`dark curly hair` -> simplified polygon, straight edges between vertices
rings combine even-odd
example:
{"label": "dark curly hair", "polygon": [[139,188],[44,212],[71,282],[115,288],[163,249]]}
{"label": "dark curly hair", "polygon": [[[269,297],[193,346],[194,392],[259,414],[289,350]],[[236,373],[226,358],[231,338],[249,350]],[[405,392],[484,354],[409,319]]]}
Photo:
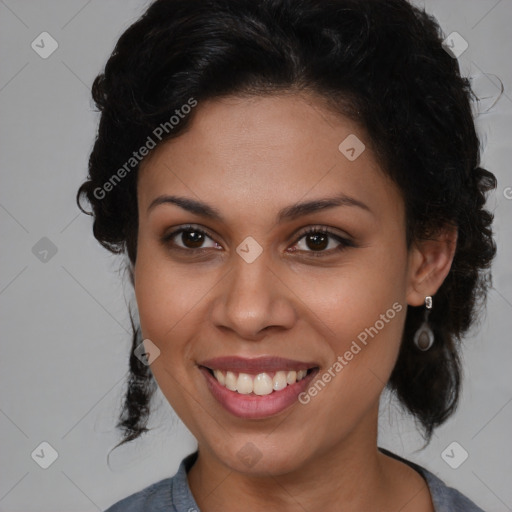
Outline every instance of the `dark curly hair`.
{"label": "dark curly hair", "polygon": [[[404,406],[420,422],[425,439],[454,412],[458,401],[461,379],[459,348],[461,337],[474,322],[490,283],[489,267],[496,251],[491,229],[492,215],[484,209],[487,192],[496,187],[495,175],[480,167],[480,149],[470,105],[474,98],[469,81],[461,76],[457,60],[443,48],[441,30],[434,18],[403,0],[158,0],[151,4],[142,17],[122,34],[103,72],[95,80],[91,92],[101,115],[99,129],[89,163],[89,175],[78,191],[77,202],[83,212],[94,215],[93,235],[108,251],[127,254],[129,268],[135,263],[137,243],[137,163],[132,161],[133,171],[126,170],[126,164],[162,123],[168,123],[162,141],[182,134],[195,114],[181,115],[179,123],[171,126],[171,116],[184,113],[184,105],[229,95],[264,95],[298,91],[310,92],[327,101],[330,108],[358,122],[367,133],[383,169],[399,187],[405,202],[408,244],[431,236],[447,224],[458,228],[457,248],[450,272],[437,294],[430,318],[436,341],[428,352],[420,352],[411,340],[422,320],[423,307],[408,307],[400,353],[388,384]],[[128,389],[117,427],[124,433],[121,445],[147,431],[150,399],[156,387],[150,370],[132,352],[140,342],[140,328],[132,322],[133,338]],[[92,214],[80,206],[84,196],[92,207]]]}

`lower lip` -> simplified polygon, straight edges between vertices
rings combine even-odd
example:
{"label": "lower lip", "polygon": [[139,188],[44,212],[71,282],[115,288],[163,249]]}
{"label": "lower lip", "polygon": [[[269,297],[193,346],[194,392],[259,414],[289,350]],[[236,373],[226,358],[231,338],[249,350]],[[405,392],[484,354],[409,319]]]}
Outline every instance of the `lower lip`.
{"label": "lower lip", "polygon": [[208,370],[204,367],[199,367],[205,377],[208,388],[217,401],[229,412],[238,417],[246,419],[257,419],[266,418],[277,414],[283,411],[295,403],[298,403],[298,396],[307,389],[311,381],[317,373],[318,369],[312,371],[301,380],[293,384],[287,386],[282,391],[274,391],[270,394],[260,396],[252,394],[245,395],[228,389],[220,384]]}

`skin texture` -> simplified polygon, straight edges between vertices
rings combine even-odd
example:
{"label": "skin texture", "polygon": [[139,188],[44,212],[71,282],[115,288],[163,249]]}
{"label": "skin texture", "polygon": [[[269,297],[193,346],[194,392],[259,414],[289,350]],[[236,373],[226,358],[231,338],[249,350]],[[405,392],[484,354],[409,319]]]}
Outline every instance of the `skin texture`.
{"label": "skin texture", "polygon": [[[169,403],[198,440],[200,457],[188,475],[189,483],[198,504],[204,512],[238,510],[241,502],[247,510],[329,510],[433,511],[427,487],[417,472],[377,451],[378,400],[397,358],[407,305],[422,306],[426,295],[434,295],[449,271],[457,233],[447,230],[434,239],[406,246],[404,204],[399,190],[380,168],[364,130],[352,121],[330,112],[318,97],[290,93],[263,97],[217,99],[199,104],[187,132],[160,146],[143,162],[138,179],[139,224],[137,257],[134,269],[135,287],[143,337],[151,340],[162,352],[150,367]],[[321,376],[366,328],[371,326],[396,303],[404,306],[307,406],[297,403],[273,417],[256,420],[241,419],[228,413],[212,396],[197,363],[213,357],[232,355],[244,357],[275,356],[317,363]],[[333,197],[342,193],[368,206],[341,205],[278,223],[277,212],[298,202]],[[160,238],[189,223],[209,232],[202,255],[192,256],[193,249],[173,249],[172,242],[163,243]],[[155,198],[163,194],[182,196],[207,203],[222,215],[223,221],[209,219],[168,203],[147,209]],[[351,242],[344,247],[332,237],[322,256],[301,232],[313,226],[328,228]],[[366,143],[366,150],[352,163],[337,148],[350,133]],[[263,253],[250,265],[235,252],[238,245],[250,235],[262,246]],[[248,467],[237,454],[250,441],[262,456],[255,466]],[[183,247],[181,233],[171,240]]]}

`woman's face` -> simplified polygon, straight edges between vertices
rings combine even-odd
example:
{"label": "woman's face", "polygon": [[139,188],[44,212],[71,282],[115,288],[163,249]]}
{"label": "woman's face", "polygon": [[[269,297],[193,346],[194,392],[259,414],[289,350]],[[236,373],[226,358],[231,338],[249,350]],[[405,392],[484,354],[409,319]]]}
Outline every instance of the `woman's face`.
{"label": "woman's face", "polygon": [[202,453],[238,472],[282,474],[296,470],[319,457],[326,457],[350,446],[356,449],[369,440],[375,443],[379,396],[388,379],[397,358],[410,286],[410,268],[405,236],[404,204],[397,187],[381,171],[364,132],[349,119],[330,113],[317,98],[294,95],[249,98],[228,98],[199,104],[187,132],[155,149],[141,167],[138,183],[139,231],[134,283],[143,336],[161,351],[150,367],[168,401],[197,439]]}

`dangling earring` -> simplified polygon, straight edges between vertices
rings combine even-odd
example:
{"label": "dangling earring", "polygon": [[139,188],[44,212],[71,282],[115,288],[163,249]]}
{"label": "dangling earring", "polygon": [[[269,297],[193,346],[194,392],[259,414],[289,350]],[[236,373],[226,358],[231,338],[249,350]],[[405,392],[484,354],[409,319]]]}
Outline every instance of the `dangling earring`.
{"label": "dangling earring", "polygon": [[432,308],[432,297],[428,295],[425,299],[425,307],[424,318],[423,322],[420,326],[416,332],[414,336],[414,342],[417,348],[422,351],[426,351],[430,349],[434,342],[434,334],[429,324],[428,319],[430,313]]}

